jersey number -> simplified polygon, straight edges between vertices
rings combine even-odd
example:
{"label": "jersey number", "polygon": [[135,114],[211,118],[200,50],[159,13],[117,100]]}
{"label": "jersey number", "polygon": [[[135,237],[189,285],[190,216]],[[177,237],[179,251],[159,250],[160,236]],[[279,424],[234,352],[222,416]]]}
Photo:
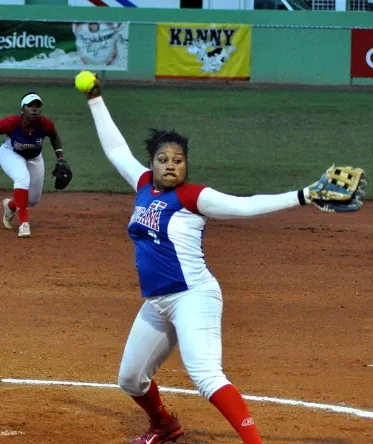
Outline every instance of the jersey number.
{"label": "jersey number", "polygon": [[155,232],[151,230],[148,230],[148,235],[153,238],[153,242],[157,244],[160,244],[160,240]]}

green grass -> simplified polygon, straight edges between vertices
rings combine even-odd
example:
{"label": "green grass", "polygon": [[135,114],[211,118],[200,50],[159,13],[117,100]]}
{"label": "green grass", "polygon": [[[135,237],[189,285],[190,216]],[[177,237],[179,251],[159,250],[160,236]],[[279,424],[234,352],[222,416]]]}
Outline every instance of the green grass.
{"label": "green grass", "polygon": [[[191,182],[203,183],[224,192],[242,195],[281,192],[303,187],[318,179],[322,172],[333,163],[348,164],[365,168],[368,178],[373,175],[373,162],[371,110],[372,97],[370,92],[249,89],[165,87],[148,87],[134,86],[108,87],[103,90],[105,100],[114,119],[138,159],[145,163],[146,159],[143,141],[149,127],[175,129],[190,137],[189,177]],[[89,109],[83,96],[72,87],[39,85],[12,85],[0,87],[0,116],[17,113],[20,98],[25,92],[36,90],[45,100],[44,115],[52,118],[63,141],[66,158],[73,169],[74,177],[68,191],[127,192],[131,190],[105,157],[99,143]],[[53,168],[55,158],[48,140],[43,149],[46,167],[45,191],[53,190],[53,183],[49,173]],[[12,183],[4,173],[0,171],[0,188],[10,188]],[[373,197],[370,186],[367,197]]]}

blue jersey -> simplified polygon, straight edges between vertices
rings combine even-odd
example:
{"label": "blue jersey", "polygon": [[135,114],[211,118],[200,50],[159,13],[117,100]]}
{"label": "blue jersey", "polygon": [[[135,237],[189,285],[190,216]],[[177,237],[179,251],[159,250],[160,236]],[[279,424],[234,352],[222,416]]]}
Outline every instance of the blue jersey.
{"label": "blue jersey", "polygon": [[41,153],[43,142],[46,136],[50,137],[56,135],[56,130],[52,121],[44,116],[41,116],[40,120],[36,125],[34,129],[30,131],[26,131],[23,126],[23,119],[22,115],[17,115],[13,116],[10,116],[0,120],[0,134],[7,134],[4,144],[26,159],[32,159],[36,157]]}
{"label": "blue jersey", "polygon": [[157,296],[184,291],[211,278],[211,274],[206,265],[202,245],[204,229],[208,218],[198,213],[197,200],[200,193],[205,187],[198,185],[186,184],[169,191],[161,192],[155,192],[152,186],[152,173],[147,171],[139,179],[137,196],[134,211],[128,226],[128,232],[135,245],[136,264],[142,293],[143,296]]}

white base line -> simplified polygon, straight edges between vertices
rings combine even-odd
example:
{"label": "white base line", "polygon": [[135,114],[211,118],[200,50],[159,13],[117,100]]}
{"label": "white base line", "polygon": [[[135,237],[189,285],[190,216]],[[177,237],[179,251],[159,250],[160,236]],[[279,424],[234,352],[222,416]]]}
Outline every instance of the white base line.
{"label": "white base line", "polygon": [[[314,409],[323,410],[366,418],[373,419],[373,411],[362,410],[354,408],[335,405],[325,404],[289,399],[249,395],[242,395],[245,400],[265,402],[304,407]],[[81,382],[65,381],[43,380],[22,379],[2,378],[0,382],[6,384],[48,385],[76,386],[80,387],[111,388],[119,388],[118,384]],[[195,390],[167,387],[159,387],[161,392],[188,395],[199,395],[199,391]]]}

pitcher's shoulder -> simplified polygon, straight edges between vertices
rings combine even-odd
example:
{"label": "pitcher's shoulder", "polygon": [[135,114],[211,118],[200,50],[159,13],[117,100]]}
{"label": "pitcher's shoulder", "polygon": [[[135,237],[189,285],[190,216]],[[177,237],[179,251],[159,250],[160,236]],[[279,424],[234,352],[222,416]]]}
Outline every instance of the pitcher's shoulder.
{"label": "pitcher's shoulder", "polygon": [[194,213],[199,214],[201,213],[198,211],[197,204],[198,198],[200,194],[206,187],[205,185],[195,184],[184,184],[176,188],[177,195],[180,201],[185,208]]}

